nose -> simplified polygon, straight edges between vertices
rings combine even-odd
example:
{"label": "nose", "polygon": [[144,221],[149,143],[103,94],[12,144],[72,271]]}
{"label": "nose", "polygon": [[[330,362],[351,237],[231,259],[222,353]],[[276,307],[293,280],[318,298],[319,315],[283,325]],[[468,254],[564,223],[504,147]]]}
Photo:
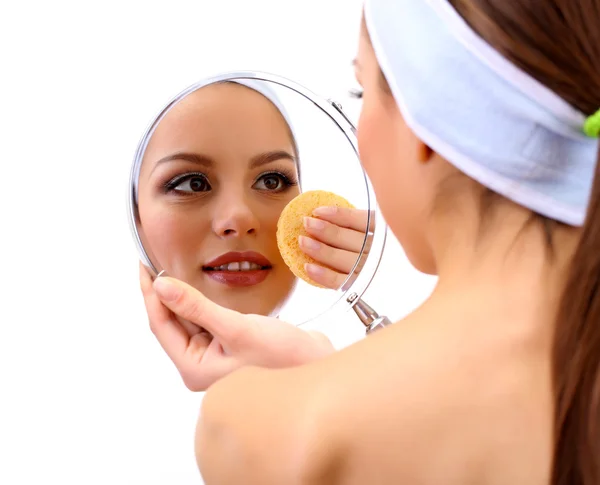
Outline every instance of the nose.
{"label": "nose", "polygon": [[217,205],[214,215],[212,224],[214,233],[220,237],[239,237],[246,235],[255,234],[259,229],[259,221],[255,213],[244,198],[241,196],[230,196],[222,199]]}

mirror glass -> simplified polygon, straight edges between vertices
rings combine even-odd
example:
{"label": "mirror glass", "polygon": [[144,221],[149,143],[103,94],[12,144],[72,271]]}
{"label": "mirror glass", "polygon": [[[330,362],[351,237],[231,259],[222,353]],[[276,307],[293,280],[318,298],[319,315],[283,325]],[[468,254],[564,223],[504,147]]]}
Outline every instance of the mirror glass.
{"label": "mirror glass", "polygon": [[[291,323],[303,323],[321,314],[347,294],[367,258],[375,222],[369,186],[357,155],[353,128],[333,104],[322,101],[316,103],[303,89],[264,79],[230,78],[202,82],[185,90],[167,105],[153,122],[141,142],[132,169],[130,211],[135,238],[143,260],[156,273],[163,271],[190,284],[220,305],[245,313],[277,316]],[[338,210],[336,222],[326,215],[311,218],[309,222],[317,221],[315,230],[301,227],[300,234],[320,243],[320,249],[311,261],[322,269],[318,287],[296,276],[284,262],[277,240],[277,229],[282,210],[296,197],[308,191],[325,191],[340,196],[356,209],[351,211]],[[302,255],[311,256],[310,252],[301,251]]]}

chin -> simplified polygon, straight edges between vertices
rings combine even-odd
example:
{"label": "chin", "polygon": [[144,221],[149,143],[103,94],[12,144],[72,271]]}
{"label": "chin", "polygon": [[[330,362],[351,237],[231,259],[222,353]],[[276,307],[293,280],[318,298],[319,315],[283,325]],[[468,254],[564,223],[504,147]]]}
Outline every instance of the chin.
{"label": "chin", "polygon": [[263,314],[265,309],[264,303],[258,302],[255,300],[243,298],[233,298],[229,297],[227,298],[222,298],[214,300],[217,304],[234,311],[244,314]]}
{"label": "chin", "polygon": [[240,305],[240,308],[235,310],[241,313],[248,315],[258,315],[277,318],[281,309],[281,305],[276,304],[274,305],[263,304],[259,306],[256,305],[256,302],[250,302],[246,305]]}
{"label": "chin", "polygon": [[249,314],[267,316],[276,316],[272,313],[278,313],[280,308],[279,303],[267,300],[258,296],[243,295],[230,295],[221,295],[207,296],[218,305],[243,314]]}
{"label": "chin", "polygon": [[239,289],[200,284],[195,285],[197,289],[212,301],[221,306],[243,314],[251,314],[274,317],[278,316],[282,309],[288,302],[292,296],[297,284],[297,278],[288,270],[287,272],[275,272],[266,280],[258,285]]}

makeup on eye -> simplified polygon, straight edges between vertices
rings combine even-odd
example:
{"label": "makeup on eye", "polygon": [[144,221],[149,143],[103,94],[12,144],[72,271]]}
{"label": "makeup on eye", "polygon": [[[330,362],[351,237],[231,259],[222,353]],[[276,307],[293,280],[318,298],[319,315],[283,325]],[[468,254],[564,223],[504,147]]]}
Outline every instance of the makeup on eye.
{"label": "makeup on eye", "polygon": [[361,89],[350,89],[349,92],[350,97],[357,99],[362,99],[363,95],[363,90]]}
{"label": "makeup on eye", "polygon": [[[171,178],[162,185],[162,189],[166,194],[189,195],[203,193],[212,190],[212,186],[207,175],[201,172],[186,172]],[[283,192],[292,187],[298,185],[294,171],[281,168],[261,173],[255,180],[252,185],[256,190],[277,193]]]}
{"label": "makeup on eye", "polygon": [[[261,174],[256,180],[252,186],[258,190],[273,192],[282,192],[293,186],[297,186],[298,184],[295,174],[290,170],[279,169],[281,170],[274,170]],[[274,187],[273,184],[265,183],[268,181],[274,181],[279,185]],[[265,188],[258,188],[257,185],[262,182]]]}
{"label": "makeup on eye", "polygon": [[[175,192],[179,193],[184,192],[192,192],[194,193],[205,192],[211,189],[211,187],[206,174],[199,172],[192,172],[177,175],[169,180],[164,184],[164,191],[167,193]],[[185,189],[179,188],[186,183],[189,188]]]}

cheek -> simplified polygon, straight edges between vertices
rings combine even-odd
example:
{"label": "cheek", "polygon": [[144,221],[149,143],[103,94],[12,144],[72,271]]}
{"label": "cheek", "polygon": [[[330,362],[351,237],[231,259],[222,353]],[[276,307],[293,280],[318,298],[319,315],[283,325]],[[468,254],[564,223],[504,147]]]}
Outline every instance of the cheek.
{"label": "cheek", "polygon": [[423,168],[416,154],[417,140],[402,119],[400,113],[383,105],[364,103],[357,132],[361,161],[373,185],[377,200],[385,220],[413,263],[418,267],[423,267],[422,261],[427,259],[427,246],[424,228],[427,217],[427,184],[423,174]]}
{"label": "cheek", "polygon": [[372,107],[369,103],[365,101],[361,110],[358,122],[357,131],[357,136],[358,146],[361,162],[366,171],[369,172],[376,166],[375,160],[377,160],[380,150],[379,148],[381,135],[378,128],[382,121],[378,119],[377,110]]}
{"label": "cheek", "polygon": [[373,94],[372,99],[365,99],[360,115],[357,131],[358,144],[361,161],[371,180],[384,179],[390,180],[399,175],[406,160],[407,151],[402,149],[402,127],[399,113],[393,113],[391,108],[385,105],[383,101]]}
{"label": "cheek", "polygon": [[191,256],[198,256],[198,248],[202,242],[203,236],[209,228],[209,221],[204,210],[191,210],[191,207],[181,207],[156,204],[141,211],[142,228],[146,241],[154,255],[163,266],[170,266],[177,261],[187,260]]}
{"label": "cheek", "polygon": [[285,207],[295,198],[300,194],[299,188],[293,186],[284,192],[272,196],[262,194],[258,195],[258,200],[252,208],[253,211],[260,221],[260,226],[263,228],[276,229],[277,224],[281,214]]}
{"label": "cheek", "polygon": [[276,236],[278,222],[282,212],[285,207],[293,197],[286,194],[285,198],[281,198],[268,200],[263,200],[253,208],[253,211],[258,220],[260,228],[260,239],[267,247],[269,251],[273,252],[277,245]]}
{"label": "cheek", "polygon": [[357,132],[359,151],[362,164],[372,182],[377,193],[377,197],[383,203],[391,197],[400,197],[398,190],[407,179],[410,162],[410,155],[403,145],[405,145],[403,133],[399,115],[393,114],[378,98],[371,100],[366,99],[361,112]]}

